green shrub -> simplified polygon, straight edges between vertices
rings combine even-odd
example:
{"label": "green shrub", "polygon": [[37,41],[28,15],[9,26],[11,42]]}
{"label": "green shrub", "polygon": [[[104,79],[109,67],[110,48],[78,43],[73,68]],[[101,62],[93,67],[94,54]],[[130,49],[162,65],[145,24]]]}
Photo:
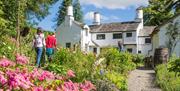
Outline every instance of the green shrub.
{"label": "green shrub", "polygon": [[83,53],[79,50],[75,51],[71,51],[67,49],[62,49],[58,51],[55,54],[53,61],[55,64],[60,65],[64,68],[66,68],[68,71],[68,69],[72,69],[75,73],[76,77],[71,80],[78,82],[82,82],[83,81],[91,78],[92,71],[93,69],[93,65],[95,60],[95,56],[92,54],[85,54]]}
{"label": "green shrub", "polygon": [[45,70],[52,71],[58,74],[65,75],[67,71],[67,69],[61,65],[55,64],[56,63],[51,63],[50,65],[49,63],[47,67],[45,67]]}
{"label": "green shrub", "polygon": [[180,75],[180,58],[178,59],[171,60],[173,59],[171,59],[168,63],[168,70],[172,72],[175,72],[177,74],[175,75]]}
{"label": "green shrub", "polygon": [[108,80],[109,80],[116,85],[117,88],[123,91],[127,91],[127,84],[126,77],[121,74],[120,74],[116,72],[112,72],[114,71],[110,72],[109,72],[105,75]]}
{"label": "green shrub", "polygon": [[108,49],[101,54],[100,57],[104,57],[105,59],[104,65],[106,65],[106,69],[116,71],[114,72],[119,72],[123,74],[127,74],[128,72],[129,71],[136,68],[136,66],[134,62],[132,62],[133,58],[133,55],[127,52],[120,52],[116,49],[114,48],[110,48],[112,49]]}
{"label": "green shrub", "polygon": [[176,75],[176,73],[172,71],[170,71],[172,72],[168,71],[167,65],[163,64],[158,66],[157,65],[156,72],[156,81],[160,86],[163,91],[180,91],[180,77]]}

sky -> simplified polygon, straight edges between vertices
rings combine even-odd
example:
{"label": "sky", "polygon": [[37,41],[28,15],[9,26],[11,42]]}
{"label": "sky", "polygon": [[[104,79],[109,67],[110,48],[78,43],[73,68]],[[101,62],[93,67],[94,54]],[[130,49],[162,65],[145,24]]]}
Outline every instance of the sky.
{"label": "sky", "polygon": [[[99,12],[101,16],[101,23],[105,23],[116,22],[130,21],[134,20],[134,19],[136,15],[136,8],[140,6],[147,6],[148,4],[148,0],[80,0],[81,7],[83,12],[83,17],[85,25],[86,24],[91,25],[93,21],[93,12]],[[49,11],[51,13],[36,26],[41,27],[45,30],[52,31],[54,31],[56,22],[55,21],[55,20],[57,16],[58,8],[61,4],[61,1],[63,0],[61,0],[52,6],[51,7]]]}

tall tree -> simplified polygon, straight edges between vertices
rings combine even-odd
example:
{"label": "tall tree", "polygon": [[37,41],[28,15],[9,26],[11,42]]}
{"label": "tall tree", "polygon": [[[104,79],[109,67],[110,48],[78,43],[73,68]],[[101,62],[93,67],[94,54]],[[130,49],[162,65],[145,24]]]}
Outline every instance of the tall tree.
{"label": "tall tree", "polygon": [[74,8],[73,12],[74,10],[74,18],[76,21],[83,22],[83,12],[81,10],[81,6],[79,0],[74,0],[73,6]]}
{"label": "tall tree", "polygon": [[56,26],[59,26],[64,20],[67,13],[66,10],[67,12],[67,7],[71,5],[72,5],[72,0],[63,0],[60,6],[59,7],[58,16],[56,20],[57,22]]}
{"label": "tall tree", "polygon": [[180,1],[176,0],[149,0],[149,4],[148,7],[144,8],[144,21],[145,25],[159,25],[163,22],[169,19],[174,16],[175,13],[178,13],[178,2]]}
{"label": "tall tree", "polygon": [[[21,23],[20,26],[22,26],[26,24],[27,24],[28,21],[34,18],[38,19],[39,20],[43,19],[43,18],[49,14],[48,8],[49,10],[50,6],[51,5],[57,1],[59,0],[1,0],[3,5],[4,19],[6,19],[11,22],[7,24],[8,28],[8,29],[13,30],[15,30],[17,23],[17,11],[21,13],[20,16]],[[17,1],[20,1],[20,9],[19,11],[16,9],[19,9],[18,6]]]}

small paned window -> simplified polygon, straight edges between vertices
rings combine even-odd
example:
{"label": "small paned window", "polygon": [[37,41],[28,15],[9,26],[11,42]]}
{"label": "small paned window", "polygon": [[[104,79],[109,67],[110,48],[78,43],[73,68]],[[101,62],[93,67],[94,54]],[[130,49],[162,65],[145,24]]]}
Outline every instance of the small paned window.
{"label": "small paned window", "polygon": [[122,33],[114,33],[113,35],[113,39],[121,39],[122,37]]}
{"label": "small paned window", "polygon": [[126,37],[132,37],[132,33],[126,33]]}
{"label": "small paned window", "polygon": [[127,51],[130,53],[132,53],[133,49],[132,48],[128,48]]}
{"label": "small paned window", "polygon": [[145,38],[145,43],[151,43],[151,38]]}
{"label": "small paned window", "polygon": [[105,34],[97,34],[97,40],[101,40],[105,39]]}
{"label": "small paned window", "polygon": [[71,47],[71,43],[66,43],[66,48],[70,48]]}

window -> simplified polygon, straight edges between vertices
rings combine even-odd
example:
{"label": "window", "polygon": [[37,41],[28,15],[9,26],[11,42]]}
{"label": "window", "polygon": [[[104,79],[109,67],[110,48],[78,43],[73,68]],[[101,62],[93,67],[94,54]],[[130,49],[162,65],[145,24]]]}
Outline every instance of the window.
{"label": "window", "polygon": [[138,53],[141,54],[141,51],[139,49]]}
{"label": "window", "polygon": [[131,53],[132,53],[132,48],[128,48],[127,51]]}
{"label": "window", "polygon": [[105,39],[105,34],[97,34],[97,40],[100,40]]}
{"label": "window", "polygon": [[151,38],[145,38],[145,43],[151,43]]}
{"label": "window", "polygon": [[132,33],[126,33],[126,37],[132,37]]}
{"label": "window", "polygon": [[66,48],[70,48],[71,47],[71,43],[66,43]]}
{"label": "window", "polygon": [[93,52],[96,53],[97,53],[97,48],[93,48]]}
{"label": "window", "polygon": [[122,37],[122,33],[114,33],[113,35],[113,39],[121,39]]}

